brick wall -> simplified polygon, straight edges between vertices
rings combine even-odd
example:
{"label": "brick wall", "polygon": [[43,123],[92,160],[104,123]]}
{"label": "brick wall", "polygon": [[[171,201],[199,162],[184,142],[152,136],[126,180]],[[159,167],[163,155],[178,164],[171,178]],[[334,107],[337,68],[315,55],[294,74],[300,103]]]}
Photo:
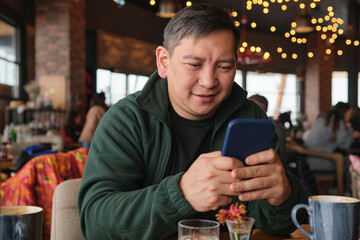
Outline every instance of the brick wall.
{"label": "brick wall", "polygon": [[38,81],[42,78],[51,79],[52,75],[58,79],[65,78],[65,95],[64,99],[67,110],[72,103],[68,100],[79,99],[82,105],[85,100],[85,0],[55,0],[51,1],[43,0],[37,0],[36,8],[35,31],[35,44],[36,80]]}
{"label": "brick wall", "polygon": [[[333,44],[329,44],[327,40],[321,40],[321,32],[315,32],[310,35],[308,39],[307,52],[311,51],[314,53],[314,57],[309,59],[309,57],[306,65],[305,88],[305,111],[310,121],[313,122],[316,118],[320,112],[329,110],[331,107],[331,85],[332,73],[334,70],[334,61],[335,57]],[[326,49],[331,49],[331,54],[326,54]]]}

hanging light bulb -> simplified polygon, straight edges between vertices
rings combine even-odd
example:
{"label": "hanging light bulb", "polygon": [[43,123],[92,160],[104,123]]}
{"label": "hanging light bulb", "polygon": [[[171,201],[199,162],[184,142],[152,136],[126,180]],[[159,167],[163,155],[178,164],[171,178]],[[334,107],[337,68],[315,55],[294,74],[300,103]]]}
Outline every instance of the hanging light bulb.
{"label": "hanging light bulb", "polygon": [[172,18],[179,9],[180,11],[180,9],[179,5],[172,0],[161,0],[160,3],[159,7],[159,11],[156,15],[162,18]]}

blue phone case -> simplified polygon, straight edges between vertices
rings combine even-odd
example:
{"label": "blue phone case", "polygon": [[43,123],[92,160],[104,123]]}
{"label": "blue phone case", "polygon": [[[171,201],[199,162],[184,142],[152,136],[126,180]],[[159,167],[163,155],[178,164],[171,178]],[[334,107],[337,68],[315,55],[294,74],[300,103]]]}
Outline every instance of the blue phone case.
{"label": "blue phone case", "polygon": [[222,156],[234,157],[244,162],[245,165],[248,165],[245,162],[246,157],[252,154],[262,151],[270,149],[272,139],[274,134],[275,126],[270,120],[266,119],[233,119],[228,125],[226,134],[222,150]]}

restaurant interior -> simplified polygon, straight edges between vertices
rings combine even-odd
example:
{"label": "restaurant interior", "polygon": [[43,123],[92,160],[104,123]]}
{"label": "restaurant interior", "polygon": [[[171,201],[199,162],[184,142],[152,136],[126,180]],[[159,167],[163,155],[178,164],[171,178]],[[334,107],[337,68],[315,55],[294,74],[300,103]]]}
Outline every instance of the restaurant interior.
{"label": "restaurant interior", "polygon": [[[1,183],[1,206],[31,203],[48,209],[44,216],[44,239],[50,239],[51,207],[44,199],[37,199],[37,194],[43,194],[52,200],[55,187],[66,179],[81,178],[88,152],[77,139],[67,139],[66,128],[71,120],[75,125],[75,118],[79,117],[78,129],[72,128],[73,133],[81,131],[94,94],[103,92],[106,98],[105,103],[109,107],[125,96],[141,89],[156,68],[155,49],[163,42],[163,31],[170,18],[179,10],[193,4],[204,2],[212,3],[228,9],[234,23],[241,31],[241,40],[238,52],[236,82],[248,91],[248,96],[259,94],[265,96],[269,102],[267,114],[284,125],[287,140],[288,166],[303,182],[309,195],[320,194],[336,194],[359,198],[360,168],[360,135],[349,148],[334,152],[311,149],[304,145],[304,139],[319,116],[331,110],[337,102],[350,103],[354,115],[359,115],[360,47],[360,0],[176,0],[0,0],[0,87]],[[12,191],[21,187],[20,173],[35,171],[41,162],[43,168],[51,168],[49,161],[55,161],[60,165],[71,161],[73,169],[55,169],[56,178],[32,187],[38,191],[30,199],[10,197]],[[306,162],[307,157],[325,158],[334,163],[335,168],[331,170],[313,170]],[[18,176],[18,180],[3,186],[7,180]],[[43,157],[47,154],[55,155],[62,152],[61,157]],[[28,148],[40,144],[42,149]]]}

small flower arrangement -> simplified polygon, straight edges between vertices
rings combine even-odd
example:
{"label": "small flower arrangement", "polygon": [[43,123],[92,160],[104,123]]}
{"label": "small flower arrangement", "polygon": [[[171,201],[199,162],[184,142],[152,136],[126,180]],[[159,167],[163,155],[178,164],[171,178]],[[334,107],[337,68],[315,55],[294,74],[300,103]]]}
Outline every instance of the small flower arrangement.
{"label": "small flower arrangement", "polygon": [[247,211],[245,205],[243,204],[238,205],[238,203],[234,203],[236,204],[231,204],[229,210],[223,209],[219,210],[219,213],[215,215],[215,216],[220,224],[224,225],[224,223],[226,223],[229,231],[230,236],[230,240],[240,240],[238,239],[248,240],[250,236],[252,226],[254,222],[254,219],[250,217],[246,217],[245,214]]}
{"label": "small flower arrangement", "polygon": [[226,221],[227,220],[242,222],[243,222],[245,218],[245,214],[247,211],[245,205],[243,204],[238,205],[238,203],[234,203],[236,204],[231,204],[229,210],[223,209],[219,210],[219,213],[215,215],[219,223],[223,225]]}

